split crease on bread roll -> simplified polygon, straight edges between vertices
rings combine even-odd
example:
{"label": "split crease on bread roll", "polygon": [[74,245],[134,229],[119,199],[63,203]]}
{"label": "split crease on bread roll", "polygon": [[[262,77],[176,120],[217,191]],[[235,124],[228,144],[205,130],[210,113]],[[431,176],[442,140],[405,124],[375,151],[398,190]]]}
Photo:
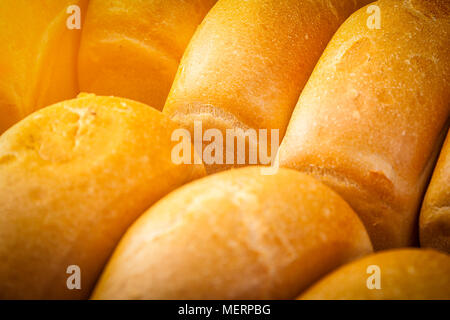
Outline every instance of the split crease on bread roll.
{"label": "split crease on bread roll", "polygon": [[[5,132],[0,139],[0,299],[79,299],[88,297],[103,267],[123,233],[134,220],[157,200],[182,184],[204,175],[205,171],[203,165],[175,165],[171,160],[171,134],[178,126],[158,111],[150,107],[133,101],[120,98],[83,95],[76,99],[62,102],[42,109],[30,115]],[[71,275],[65,272],[69,266],[79,266],[81,273],[81,289],[70,290],[66,282]]]}
{"label": "split crease on bread roll", "polygon": [[[163,111],[192,132],[195,121],[201,121],[204,129],[219,129],[225,137],[225,129],[268,129],[268,142],[272,141],[271,130],[277,130],[280,141],[283,137],[292,111],[301,91],[326,45],[334,33],[349,15],[371,0],[318,0],[314,1],[302,0],[219,0],[200,25],[184,54]],[[237,158],[233,165],[216,163],[206,166],[208,172],[215,172],[237,165]],[[232,152],[230,145],[224,145],[222,153]],[[275,144],[275,151],[269,156],[273,157],[280,142],[275,141],[268,149]],[[247,155],[252,146],[247,139]],[[266,164],[258,159],[257,163]],[[244,162],[250,164],[248,158]],[[237,135],[242,138],[243,133]]]}
{"label": "split crease on bread roll", "polygon": [[360,216],[368,231],[376,250],[417,244],[417,229],[418,213],[424,191],[447,130],[450,108],[450,2],[442,0],[422,1],[382,1],[373,3],[380,9],[380,29],[370,29],[367,22],[368,18],[367,8],[362,8],[348,19],[336,33],[322,56],[301,95],[288,127],[286,135],[279,149],[280,166],[292,168],[311,174],[336,190],[353,208]]}
{"label": "split crease on bread roll", "polygon": [[409,249],[398,249],[379,252],[365,257],[341,267],[320,280],[299,297],[304,300],[435,300],[439,299],[450,300],[450,256],[430,249]]}
{"label": "split crease on bread roll", "polygon": [[447,134],[446,140],[441,152],[430,183],[427,190],[421,209],[419,230],[421,246],[434,248],[450,254],[450,134]]}
{"label": "split crease on bread roll", "polygon": [[261,175],[259,166],[224,171],[193,182],[174,191],[155,204],[134,223],[123,237],[106,267],[93,293],[92,299],[283,299],[294,298],[304,289],[326,273],[347,262],[373,251],[366,231],[358,217],[346,203],[330,189],[313,178],[293,170],[281,169],[274,175]]}
{"label": "split crease on bread roll", "polygon": [[76,68],[81,31],[76,29],[69,29],[66,24],[71,15],[67,13],[69,6],[76,5],[81,9],[81,20],[87,7],[87,0],[41,0],[37,1],[21,0],[1,0],[0,5],[0,125],[0,135],[11,126],[37,109],[62,100],[73,98],[78,94],[77,72]]}
{"label": "split crease on bread roll", "polygon": [[216,0],[191,0],[187,1],[173,0],[116,0],[112,1],[98,0],[90,0],[80,48],[79,63],[79,81],[81,91],[104,95],[111,95],[124,97],[145,103],[157,109],[162,109],[183,53],[195,30],[211,7],[215,4]]}

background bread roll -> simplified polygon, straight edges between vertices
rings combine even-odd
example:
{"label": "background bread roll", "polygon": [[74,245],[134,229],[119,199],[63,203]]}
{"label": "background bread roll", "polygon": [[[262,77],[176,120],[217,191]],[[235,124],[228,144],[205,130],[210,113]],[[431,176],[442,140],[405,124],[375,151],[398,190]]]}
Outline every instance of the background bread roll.
{"label": "background bread roll", "polygon": [[71,15],[67,13],[67,8],[72,5],[78,5],[83,14],[88,0],[41,0],[37,1],[21,0],[2,0],[0,4],[0,134],[12,125],[34,111],[44,106],[66,99],[75,97],[78,92],[76,68],[80,34],[80,29],[68,30],[66,23]]}
{"label": "background bread roll", "polygon": [[420,218],[420,245],[426,247],[430,247],[441,250],[450,254],[450,134],[448,134],[446,141],[442,149],[430,183],[428,187],[422,207]]}
{"label": "background bread roll", "polygon": [[279,150],[280,165],[312,174],[330,186],[346,199],[360,216],[369,232],[375,249],[379,249],[412,245],[417,241],[417,215],[424,190],[446,131],[450,108],[450,2],[441,0],[425,1],[379,1],[374,4],[380,9],[381,29],[369,29],[367,8],[363,8],[354,14],[344,23],[330,42],[303,91],[292,117],[285,137]]}
{"label": "background bread roll", "polygon": [[[192,131],[195,120],[202,121],[203,129],[215,128],[221,130],[225,136],[225,129],[241,128],[270,129],[278,129],[280,142],[283,136],[292,111],[302,89],[327,43],[342,22],[354,11],[369,1],[335,0],[319,0],[315,1],[299,0],[251,0],[247,1],[231,0],[219,0],[200,26],[186,50],[170,92],[163,111]],[[207,170],[212,172],[225,169],[226,165],[207,165]]]}
{"label": "background bread roll", "polygon": [[[381,252],[368,256],[344,266],[338,269],[315,284],[303,294],[299,299],[312,300],[395,300],[450,299],[450,256],[433,250],[417,249],[398,249]],[[380,289],[368,289],[368,285],[372,288],[377,284],[375,278],[379,274]]]}
{"label": "background bread roll", "polygon": [[80,51],[79,62],[80,87],[82,91],[99,94],[121,96],[146,103],[153,107],[161,110],[163,106],[176,72],[181,57],[193,33],[208,11],[217,0],[191,0],[187,1],[171,0],[116,0],[112,1],[96,0],[90,0],[88,13],[84,27]]}
{"label": "background bread roll", "polygon": [[93,294],[93,299],[281,299],[292,298],[322,275],[340,265],[372,251],[369,238],[359,218],[343,200],[328,188],[312,178],[292,170],[282,169],[275,176],[260,175],[260,167],[249,167],[216,174],[187,185],[168,195],[150,209],[129,229],[112,256]]}
{"label": "background bread roll", "polygon": [[[171,147],[170,134],[176,126],[159,112],[145,105],[124,99],[88,95],[45,108],[29,116],[4,133],[0,140],[0,299],[46,299],[87,298],[104,264],[127,227],[154,202],[173,189],[204,174],[203,166],[173,164],[171,160]],[[81,290],[69,290],[65,284],[69,275],[66,271],[69,265],[78,265],[81,270]]]}

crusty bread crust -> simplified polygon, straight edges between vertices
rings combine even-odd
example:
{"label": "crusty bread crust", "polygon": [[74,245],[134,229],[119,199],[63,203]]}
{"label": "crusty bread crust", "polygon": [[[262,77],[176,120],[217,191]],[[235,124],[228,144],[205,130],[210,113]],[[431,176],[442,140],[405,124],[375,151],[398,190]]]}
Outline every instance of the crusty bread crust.
{"label": "crusty bread crust", "polygon": [[372,252],[371,244],[365,228],[350,206],[333,191],[315,179],[294,170],[282,169],[275,175],[261,175],[259,166],[233,169],[203,178],[178,189],[161,200],[137,220],[122,239],[106,268],[93,293],[93,299],[284,299],[293,298],[320,277],[343,263]]}
{"label": "crusty bread crust", "polygon": [[[184,183],[204,175],[205,171],[202,165],[175,165],[171,160],[171,132],[178,126],[153,108],[127,99],[84,95],[77,99],[67,101],[42,109],[26,118],[4,133],[0,138],[0,299],[66,299],[87,298],[109,256],[127,227],[152,204],[167,193]],[[69,265],[77,265],[81,268],[82,284],[81,290],[69,290],[65,283],[69,276],[65,271]]]}
{"label": "crusty bread crust", "polygon": [[279,151],[280,165],[311,173],[338,191],[359,214],[366,226],[376,249],[406,246],[417,243],[417,216],[424,190],[447,130],[446,123],[449,116],[450,82],[450,2],[441,0],[425,1],[381,1],[375,3],[381,10],[381,29],[368,29],[367,24],[368,15],[365,7],[355,13],[344,23],[330,42],[302,93]]}
{"label": "crusty bread crust", "polygon": [[420,242],[421,246],[434,248],[450,254],[450,134],[448,134],[446,141],[442,149],[430,183],[427,190],[422,207],[420,218],[419,232],[420,236]]}
{"label": "crusty bread crust", "polygon": [[[211,128],[221,129],[225,126],[229,128],[279,129],[279,139],[283,138],[289,119],[301,91],[326,45],[341,23],[352,13],[371,0],[317,0],[313,1],[301,0],[251,0],[247,1],[233,0],[219,0],[199,27],[185,52],[163,111],[193,131],[193,121],[203,120],[205,130]],[[228,166],[214,166],[210,171],[216,171],[228,168]]]}
{"label": "crusty bread crust", "polygon": [[80,46],[79,61],[78,65],[80,90],[84,92],[90,92],[102,95],[113,95],[131,99],[145,103],[157,109],[162,110],[183,53],[197,27],[211,7],[215,4],[216,0],[192,0],[188,1],[172,0],[155,0],[147,1],[125,0],[106,1],[102,0],[90,0]]}

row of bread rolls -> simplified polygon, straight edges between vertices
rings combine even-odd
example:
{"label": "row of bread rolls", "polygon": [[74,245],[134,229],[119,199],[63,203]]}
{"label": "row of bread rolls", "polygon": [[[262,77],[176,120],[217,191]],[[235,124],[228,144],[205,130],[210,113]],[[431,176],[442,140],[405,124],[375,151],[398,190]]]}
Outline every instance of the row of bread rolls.
{"label": "row of bread rolls", "polygon": [[[450,92],[450,3],[444,0],[422,1],[403,1],[391,0],[376,2],[381,14],[382,29],[370,29],[367,24],[369,16],[365,7],[347,20],[333,37],[316,66],[316,61],[335,29],[357,7],[355,1],[283,1],[281,5],[272,1],[249,1],[239,6],[232,1],[220,1],[208,14],[187,48],[163,111],[180,124],[192,130],[196,120],[201,120],[203,128],[242,128],[279,129],[282,138],[296,101],[297,103],[279,151],[280,166],[296,169],[313,175],[329,185],[348,201],[364,222],[376,250],[417,244],[417,217],[423,195],[448,127]],[[209,172],[226,169],[227,165],[206,166]],[[261,16],[265,14],[266,18],[262,27]]]}
{"label": "row of bread rolls", "polygon": [[[205,174],[203,166],[175,165],[170,158],[170,134],[178,126],[156,110],[129,100],[87,95],[46,108],[29,116],[0,137],[0,259],[7,262],[0,264],[0,298],[85,298],[89,296],[110,254],[114,251],[94,291],[93,298],[190,298],[293,298],[312,285],[303,297],[331,298],[450,298],[449,274],[450,256],[421,249],[392,251],[368,257],[346,266],[313,285],[320,278],[340,266],[373,251],[367,232],[377,249],[411,245],[415,234],[411,230],[426,182],[445,131],[448,114],[448,61],[444,59],[449,41],[426,19],[434,21],[444,36],[448,30],[448,2],[435,1],[379,1],[388,31],[402,26],[396,38],[398,54],[390,56],[393,71],[384,73],[385,77],[365,78],[368,72],[376,74],[386,57],[374,47],[391,40],[382,30],[369,30],[361,22],[368,17],[364,8],[358,11],[341,27],[318,64],[302,94],[280,153],[281,164],[286,165],[286,155],[292,154],[292,167],[316,175],[317,180],[289,169],[282,169],[274,176],[262,176],[256,167],[223,172],[186,185],[154,203],[175,188]],[[196,45],[207,51],[211,39],[196,43],[207,30],[205,26],[232,20],[232,39],[241,40],[237,35],[264,25],[260,22],[273,16],[290,20],[304,16],[292,14],[297,5],[312,9],[327,3],[334,14],[323,18],[326,23],[336,19],[346,2],[299,2],[253,1],[247,11],[228,5],[234,1],[219,0],[218,4],[206,18],[188,49],[173,87],[188,76],[180,76]],[[356,89],[363,90],[359,83],[365,79],[369,88],[392,90],[390,82],[398,84],[396,92],[406,100],[405,105],[393,98],[394,111],[388,105],[365,105],[385,95],[372,97],[373,90],[362,91],[368,98],[357,110],[361,120],[374,116],[373,132],[369,133],[362,124],[356,133],[349,130],[349,117],[336,117],[339,109],[328,110],[326,102],[308,104],[301,109],[317,108],[310,114],[326,124],[312,120],[301,123],[299,105],[316,96],[310,83],[321,79],[322,93],[336,91],[336,101],[343,99],[342,108],[354,108],[343,87],[346,82],[326,68],[338,64],[331,56],[336,47],[342,48],[341,65],[349,67],[340,71]],[[302,169],[302,149],[293,148],[295,131],[307,130],[311,140],[315,133],[315,122],[325,140],[315,139],[317,145],[327,144],[327,128],[343,135],[330,146],[342,151],[331,166],[320,171]],[[373,160],[361,156],[360,180],[343,180],[356,192],[351,196],[326,178],[347,168],[344,138],[351,136],[360,153],[368,145],[374,146]],[[401,150],[402,167],[383,149],[390,140],[382,135],[384,130],[395,132],[396,126],[417,129],[412,149],[402,139],[402,134],[389,137]],[[438,170],[431,184],[429,193],[423,206],[424,218],[428,207],[445,209],[446,176]],[[358,67],[363,68],[374,59],[377,63],[364,72],[356,67],[361,60],[355,40],[345,37],[351,32],[379,32],[369,42],[370,59]],[[366,292],[367,263],[377,264],[387,273],[389,285],[372,294]],[[419,57],[414,46],[401,34],[423,30],[413,35],[436,54],[428,58],[442,67],[437,71],[425,61],[426,51]],[[66,290],[66,266],[79,265],[83,273],[82,291]],[[374,200],[360,195],[366,181],[372,182],[371,197],[380,200],[380,208],[391,207],[398,210],[363,211],[367,208],[356,204]],[[211,102],[188,100],[187,105],[206,104],[203,121],[223,121],[223,114]],[[247,113],[250,119],[253,108],[264,114],[273,103],[270,99],[259,109],[251,105],[225,111],[233,118]],[[409,78],[396,63],[407,56],[410,51],[411,74],[417,68],[421,76]],[[260,77],[261,83],[277,82],[258,70],[248,84]],[[438,223],[441,239],[446,239],[445,216],[439,215]],[[231,60],[217,70],[205,71],[210,75],[230,72]],[[180,122],[179,115],[194,120],[185,110],[169,112],[169,116]],[[412,181],[415,190],[402,194],[404,180]],[[434,98],[432,102],[423,101],[423,110],[416,104],[425,93]],[[225,88],[245,76],[239,74],[220,85]],[[245,87],[239,84],[231,91],[238,100]],[[266,57],[267,67],[276,69],[276,57]],[[353,209],[334,192],[318,181],[323,180],[347,200]],[[241,25],[234,18],[237,12],[250,19]],[[371,179],[364,180],[364,171],[375,166]],[[445,148],[437,166],[445,171]],[[130,224],[151,206],[130,228],[117,246],[118,241]],[[256,43],[243,41],[244,51],[250,51]],[[407,88],[418,97],[415,102],[401,89]],[[274,107],[263,118],[279,115],[279,109]],[[323,145],[317,159],[327,158]],[[355,277],[345,276],[349,270],[359,270]],[[359,178],[357,168],[348,166],[350,172]],[[344,288],[348,295],[333,290],[336,286]],[[369,212],[380,218],[372,224]],[[385,190],[383,181],[388,181],[393,187]],[[228,59],[226,54],[217,54],[216,59]],[[321,107],[330,117],[321,118]],[[364,134],[366,145],[357,137]],[[213,100],[215,93],[204,93]],[[242,47],[236,43],[235,54]],[[422,119],[419,110],[428,114]],[[414,205],[404,202],[406,196]],[[192,74],[200,67],[193,65]],[[256,91],[254,99],[262,97]]]}
{"label": "row of bread rolls", "polygon": [[[225,137],[225,130],[231,128],[277,129],[281,140],[301,91],[329,40],[338,28],[350,14],[372,0],[327,0],[309,1],[287,0],[280,1],[268,0],[225,0],[217,3],[202,22],[185,52],[170,92],[163,110],[170,117],[193,132],[194,121],[202,121],[203,130],[212,128],[221,130]],[[205,165],[208,172],[214,172],[228,168],[226,164]],[[224,146],[223,155],[228,150]]]}
{"label": "row of bread rolls", "polygon": [[[401,249],[370,255],[372,248],[367,234],[359,218],[338,195],[312,177],[287,169],[281,169],[276,175],[262,176],[257,167],[226,171],[191,183],[173,192],[144,213],[125,234],[105,269],[92,295],[93,299],[292,299],[322,276],[339,266],[364,255],[368,256],[343,266],[309,288],[300,298],[305,299],[450,299],[450,256],[433,250],[415,249]],[[377,266],[380,277],[378,287],[374,289],[369,283],[371,266]]]}
{"label": "row of bread rolls", "polygon": [[381,249],[413,245],[417,243],[417,219],[422,197],[447,130],[450,111],[450,2],[441,0],[427,1],[403,1],[381,0],[376,3],[381,13],[381,30],[367,28],[367,15],[363,9],[348,19],[335,35],[328,45],[303,91],[292,115],[286,135],[279,149],[280,166],[292,168],[312,174],[333,188],[358,212],[368,231],[375,249]]}
{"label": "row of bread rolls", "polygon": [[[414,244],[418,206],[447,127],[449,112],[449,36],[449,8],[446,2],[408,2],[382,1],[377,3],[383,13],[384,27],[398,32],[394,34],[366,30],[367,15],[362,10],[349,19],[332,40],[316,68],[296,107],[301,116],[294,115],[290,127],[294,135],[300,131],[303,145],[291,137],[280,151],[280,165],[300,155],[303,147],[319,160],[316,172],[310,157],[304,162],[308,173],[312,173],[337,190],[359,212],[376,247],[380,249]],[[271,210],[291,204],[292,200],[275,200],[271,198],[296,196],[283,194],[284,187],[311,195],[313,190],[304,190],[305,181],[294,181],[293,174],[283,171],[271,178],[256,176],[256,180],[276,180],[287,174],[289,178],[260,197],[247,193],[245,183],[237,190],[228,191],[232,175],[244,180],[250,169],[216,175],[192,184],[176,191],[145,213],[127,233],[109,263],[94,293],[93,298],[290,298],[315,280],[316,276],[308,272],[308,267],[321,274],[329,240],[341,242],[335,229],[328,236],[323,225],[302,219],[310,228],[289,221],[289,226],[307,232],[317,226],[306,242],[297,241],[299,263],[287,283],[283,282],[286,272],[279,271],[297,262],[288,254],[284,259],[279,247],[270,248],[272,236],[291,243],[306,235],[296,231],[292,235],[279,217],[266,226],[253,216],[253,210],[262,210],[267,215],[265,204],[269,201]],[[289,115],[290,84],[305,83],[310,71],[304,65],[300,69],[281,58],[293,54],[282,44],[291,29],[273,28],[284,54],[267,49],[267,41],[276,37],[257,29],[256,14],[241,15],[249,8],[223,1],[219,3],[208,15],[188,47],[164,109],[173,119],[191,129],[194,120],[201,120],[212,128],[282,128],[283,110]],[[450,256],[432,251],[398,250],[370,256],[342,268],[312,287],[302,298],[401,299],[450,299]],[[370,290],[366,284],[368,265],[378,265],[383,275],[382,290]],[[287,2],[283,3],[292,15],[310,9],[324,13],[323,3]],[[280,73],[284,75],[275,96],[257,94],[272,89]],[[236,229],[230,237],[226,222],[219,220],[224,210]],[[262,257],[263,280],[252,255],[253,251]],[[316,245],[319,234],[323,248],[313,250],[313,259],[307,253],[310,245]],[[235,220],[236,211],[252,216],[250,222]],[[306,50],[315,65],[314,43]],[[320,28],[313,38],[327,37],[327,30]],[[310,212],[321,212],[302,198],[301,204],[308,203]],[[448,184],[439,182],[441,199]],[[433,98],[425,103],[420,98],[426,93]],[[259,182],[256,190],[260,191],[269,182]],[[301,162],[296,158],[293,167],[301,170]],[[203,183],[210,190],[195,192]],[[356,240],[345,227],[341,227],[351,240]],[[334,150],[338,154],[328,155],[320,150]],[[345,180],[352,172],[357,182]],[[388,54],[393,43],[397,55]],[[239,228],[246,223],[254,224],[253,228]],[[220,179],[220,187],[214,188],[214,179]],[[377,199],[366,198],[365,187],[369,193]],[[248,229],[254,232],[248,245]],[[361,166],[353,171],[352,160]],[[243,21],[229,17],[247,17]],[[322,194],[322,206],[328,206]],[[341,251],[332,245],[335,255]],[[173,257],[169,252],[178,247]],[[359,156],[350,160],[352,152]],[[277,272],[277,280],[269,277]],[[339,169],[339,154],[343,160]],[[206,232],[196,234],[201,227]],[[408,60],[406,71],[403,59]],[[298,204],[297,210],[306,209]],[[220,86],[207,86],[212,82]],[[211,208],[216,212],[210,217]],[[335,227],[329,221],[327,227]]]}
{"label": "row of bread rolls", "polygon": [[[3,0],[0,4],[0,81],[0,134],[30,113],[50,104],[75,97],[79,91],[130,98],[148,104],[157,109],[162,109],[183,52],[197,26],[217,0],[191,0],[187,1],[171,0],[116,0],[112,1],[96,0]],[[79,11],[72,7],[78,5]],[[77,29],[78,21],[81,29]]]}

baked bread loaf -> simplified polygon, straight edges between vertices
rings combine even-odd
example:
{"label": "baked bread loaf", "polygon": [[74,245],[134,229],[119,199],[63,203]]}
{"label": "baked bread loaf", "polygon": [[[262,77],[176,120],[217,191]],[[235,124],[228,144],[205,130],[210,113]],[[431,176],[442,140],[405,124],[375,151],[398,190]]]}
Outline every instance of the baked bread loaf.
{"label": "baked bread loaf", "polygon": [[311,300],[401,300],[450,299],[450,256],[430,249],[397,249],[376,253],[341,267],[315,284],[299,297],[300,299]]}
{"label": "baked bread loaf", "polygon": [[380,249],[407,246],[417,243],[417,222],[419,208],[425,188],[447,129],[446,123],[449,117],[450,85],[450,2],[442,0],[420,1],[389,1],[381,0],[373,4],[379,8],[381,15],[380,29],[369,29],[367,8],[363,8],[351,16],[341,27],[330,42],[303,91],[293,114],[285,137],[279,149],[280,165],[312,174],[337,191],[353,208],[360,216],[368,231],[375,249]]}
{"label": "baked bread loaf", "polygon": [[192,0],[188,1],[170,0],[148,0],[144,1],[126,0],[105,1],[101,0],[90,0],[86,21],[84,26],[79,59],[79,73],[80,89],[84,92],[90,92],[98,94],[120,96],[140,101],[160,110],[162,109],[174,77],[183,52],[195,30],[216,0]]}
{"label": "baked bread loaf", "polygon": [[78,5],[82,11],[86,8],[87,0],[41,0],[37,1],[19,0],[0,1],[0,135],[12,125],[37,109],[56,102],[75,97],[78,91],[76,63],[77,59],[80,35],[80,30],[67,28],[67,19],[71,18],[67,11],[70,5]]}
{"label": "baked bread loaf", "polygon": [[305,288],[327,272],[344,263],[371,252],[371,243],[361,222],[345,201],[327,187],[309,176],[292,170],[282,169],[275,175],[260,175],[260,167],[248,167],[219,173],[191,183],[171,193],[152,207],[132,225],[120,242],[102,275],[93,294],[92,299],[281,299],[294,298]]}
{"label": "baked bread loaf", "polygon": [[[0,299],[75,299],[88,297],[104,265],[126,228],[153,203],[167,193],[186,182],[206,174],[202,165],[176,165],[172,163],[170,134],[177,126],[157,111],[145,105],[125,99],[85,95],[77,99],[67,101],[42,109],[26,118],[5,132],[0,139]],[[69,290],[67,285],[70,275],[66,273],[68,266],[79,266],[81,273],[81,290]]]}
{"label": "baked bread loaf", "polygon": [[430,183],[424,199],[420,216],[420,228],[419,230],[421,246],[434,248],[450,254],[450,134],[448,134],[444,145],[442,149]]}
{"label": "baked bread loaf", "polygon": [[[194,121],[201,121],[203,130],[219,129],[225,137],[226,129],[268,129],[268,155],[273,157],[276,151],[271,154],[271,129],[278,130],[280,142],[283,137],[289,119],[302,89],[329,40],[342,22],[354,11],[371,0],[318,0],[314,1],[300,0],[250,0],[246,1],[232,0],[219,0],[201,24],[186,50],[165,105],[163,112],[193,132]],[[237,165],[236,147],[234,153],[236,159],[232,165],[220,164],[205,165],[208,171],[213,172]],[[223,156],[227,151],[233,155],[232,145],[223,146]],[[247,137],[246,155],[252,145]],[[245,138],[244,132],[237,132],[236,136]],[[266,164],[258,156],[257,163]],[[245,164],[249,163],[246,157]]]}

